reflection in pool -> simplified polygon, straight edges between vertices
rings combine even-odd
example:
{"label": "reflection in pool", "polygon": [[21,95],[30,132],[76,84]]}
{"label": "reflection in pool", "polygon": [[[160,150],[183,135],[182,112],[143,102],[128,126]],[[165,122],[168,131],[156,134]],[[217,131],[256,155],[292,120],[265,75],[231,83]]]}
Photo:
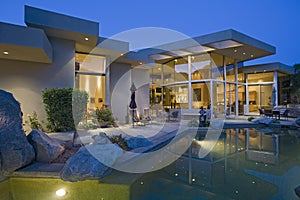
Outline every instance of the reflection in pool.
{"label": "reflection in pool", "polygon": [[131,189],[131,195],[132,199],[285,199],[289,200],[294,199],[299,199],[293,190],[300,185],[300,139],[296,137],[294,130],[288,130],[252,129],[246,128],[244,129],[224,129],[218,141],[211,152],[201,159],[200,153],[205,147],[205,142],[210,142],[201,138],[201,133],[194,139],[192,144],[185,154],[172,164],[164,169],[154,172],[145,174],[139,180],[135,182]]}

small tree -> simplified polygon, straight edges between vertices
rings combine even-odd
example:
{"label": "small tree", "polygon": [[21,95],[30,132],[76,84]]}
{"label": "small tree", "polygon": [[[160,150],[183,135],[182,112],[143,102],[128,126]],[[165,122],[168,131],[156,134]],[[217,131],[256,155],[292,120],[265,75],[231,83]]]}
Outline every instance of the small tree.
{"label": "small tree", "polygon": [[294,66],[295,72],[291,77],[291,94],[299,100],[300,98],[300,64],[295,64]]}

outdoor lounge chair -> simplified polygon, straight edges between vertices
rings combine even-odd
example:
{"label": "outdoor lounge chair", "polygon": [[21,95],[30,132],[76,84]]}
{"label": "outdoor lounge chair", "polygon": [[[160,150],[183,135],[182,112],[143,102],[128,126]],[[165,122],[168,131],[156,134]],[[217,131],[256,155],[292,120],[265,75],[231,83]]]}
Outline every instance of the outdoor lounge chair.
{"label": "outdoor lounge chair", "polygon": [[286,109],[281,109],[280,112],[280,116],[282,117],[286,117],[284,118],[288,119],[288,110]]}
{"label": "outdoor lounge chair", "polygon": [[265,109],[264,111],[264,115],[267,117],[273,117],[273,111],[268,109]]}

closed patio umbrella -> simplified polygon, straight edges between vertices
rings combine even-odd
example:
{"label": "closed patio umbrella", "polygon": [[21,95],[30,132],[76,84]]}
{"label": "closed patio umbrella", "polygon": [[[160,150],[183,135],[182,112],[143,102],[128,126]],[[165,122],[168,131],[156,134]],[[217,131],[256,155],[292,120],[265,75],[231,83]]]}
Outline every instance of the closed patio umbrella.
{"label": "closed patio umbrella", "polygon": [[272,92],[272,107],[273,109],[276,105],[276,89],[277,88],[273,87]]}
{"label": "closed patio umbrella", "polygon": [[136,107],[137,109],[137,105],[135,99],[135,94],[136,88],[134,84],[133,82],[130,88],[131,94],[131,98],[130,102],[129,107],[132,111],[132,120],[133,126],[134,128],[135,114],[134,114]]}

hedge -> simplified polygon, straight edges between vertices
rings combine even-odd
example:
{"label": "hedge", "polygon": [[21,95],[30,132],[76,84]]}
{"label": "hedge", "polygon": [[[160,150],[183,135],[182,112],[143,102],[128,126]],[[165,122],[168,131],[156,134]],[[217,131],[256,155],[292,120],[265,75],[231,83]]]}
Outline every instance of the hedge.
{"label": "hedge", "polygon": [[51,131],[66,131],[75,130],[77,125],[84,116],[87,108],[88,96],[87,92],[71,88],[55,88],[51,89],[46,89],[42,91],[42,99],[44,104],[47,117],[47,128]]}

